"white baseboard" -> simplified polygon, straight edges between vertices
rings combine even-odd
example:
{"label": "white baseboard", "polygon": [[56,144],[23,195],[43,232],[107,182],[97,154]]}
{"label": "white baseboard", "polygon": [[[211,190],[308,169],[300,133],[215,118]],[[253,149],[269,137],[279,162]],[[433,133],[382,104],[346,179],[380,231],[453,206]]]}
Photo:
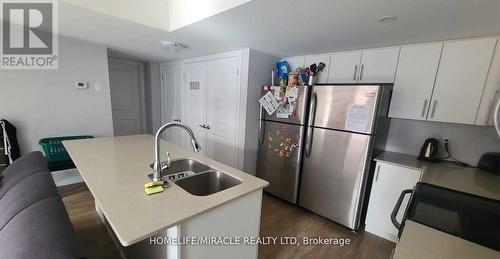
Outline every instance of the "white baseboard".
{"label": "white baseboard", "polygon": [[73,184],[83,182],[83,179],[79,173],[79,171],[75,168],[76,169],[71,169],[51,172],[53,178],[55,183],[57,187],[61,186]]}

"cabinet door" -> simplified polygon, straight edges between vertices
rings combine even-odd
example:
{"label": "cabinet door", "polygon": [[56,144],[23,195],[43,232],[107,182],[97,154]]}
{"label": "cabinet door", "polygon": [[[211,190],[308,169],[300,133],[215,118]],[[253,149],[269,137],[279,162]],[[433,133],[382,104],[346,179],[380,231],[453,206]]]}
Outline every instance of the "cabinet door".
{"label": "cabinet door", "polygon": [[400,48],[388,48],[384,49],[377,49],[365,50],[362,52],[361,65],[358,78],[358,83],[393,83],[394,81]]}
{"label": "cabinet door", "polygon": [[283,58],[284,61],[285,59],[288,63],[292,72],[295,71],[296,68],[303,68],[305,63],[305,57],[303,56],[296,56],[294,57],[287,57]]}
{"label": "cabinet door", "polygon": [[[162,66],[162,74],[161,78],[162,82],[162,117],[163,123],[167,123],[173,121],[180,121],[181,117],[181,101],[182,75],[181,68],[179,64],[166,64]],[[163,137],[168,141],[175,144],[180,145],[182,144],[181,139],[182,134],[181,130],[175,128],[163,133]]]}
{"label": "cabinet door", "polygon": [[[366,225],[365,230],[369,232],[395,242],[397,238],[398,229],[391,223],[391,213],[402,191],[406,189],[412,189],[421,177],[421,171],[384,163],[377,162],[375,173],[372,186],[366,219]],[[396,218],[400,222],[407,204],[409,200],[409,196],[407,195]]]}
{"label": "cabinet door", "polygon": [[428,119],[434,121],[470,124],[474,124],[480,101],[482,92],[484,88],[497,38],[484,38],[482,39],[467,40],[444,43],[442,54],[431,103],[430,113]]}
{"label": "cabinet door", "polygon": [[238,121],[240,82],[238,72],[240,64],[240,57],[232,57],[208,62],[207,115],[207,125],[210,127],[207,130],[207,153],[208,157],[233,167],[236,167],[236,136]]}
{"label": "cabinet door", "polygon": [[389,114],[390,117],[409,119],[424,120],[427,118],[428,108],[429,106],[442,48],[442,43],[434,44],[421,45],[402,47],[400,54],[390,107]]}
{"label": "cabinet door", "polygon": [[361,57],[361,51],[351,51],[347,52],[336,52],[332,53],[330,62],[330,66],[328,76],[328,83],[356,83],[359,73],[359,68]]}
{"label": "cabinet door", "polygon": [[307,67],[314,63],[318,64],[321,62],[325,64],[326,66],[323,71],[318,73],[317,82],[318,83],[327,83],[328,81],[328,75],[330,63],[330,54],[321,54],[317,55],[310,55],[305,57],[305,59],[304,66]]}
{"label": "cabinet door", "polygon": [[[183,92],[184,98],[183,98],[185,105],[182,121],[192,129],[201,147],[201,154],[206,155],[207,146],[206,135],[206,130],[200,126],[206,124],[206,101],[207,85],[206,74],[207,66],[206,62],[200,62],[194,63],[185,64],[183,68],[184,72],[183,77],[184,75]],[[182,138],[183,146],[188,147],[191,151],[190,143],[190,139],[186,133],[182,133],[185,135]]]}

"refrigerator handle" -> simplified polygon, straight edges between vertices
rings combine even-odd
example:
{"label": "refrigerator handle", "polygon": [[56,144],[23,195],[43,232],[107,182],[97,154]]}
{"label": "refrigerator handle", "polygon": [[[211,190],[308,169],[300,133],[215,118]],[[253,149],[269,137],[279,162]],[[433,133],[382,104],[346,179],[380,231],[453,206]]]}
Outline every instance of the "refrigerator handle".
{"label": "refrigerator handle", "polygon": [[313,129],[312,127],[314,123],[316,109],[317,99],[317,93],[313,92],[309,109],[309,113],[308,124],[306,135],[305,155],[308,159],[309,157],[311,152],[312,142]]}
{"label": "refrigerator handle", "polygon": [[263,144],[263,112],[263,108],[261,104],[260,107],[259,117],[258,134],[258,141],[259,145]]}

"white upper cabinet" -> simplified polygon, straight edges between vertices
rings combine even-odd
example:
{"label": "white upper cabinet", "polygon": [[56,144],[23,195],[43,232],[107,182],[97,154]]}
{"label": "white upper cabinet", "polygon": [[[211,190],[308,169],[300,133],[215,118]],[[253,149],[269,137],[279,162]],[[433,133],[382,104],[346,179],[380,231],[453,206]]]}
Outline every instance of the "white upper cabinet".
{"label": "white upper cabinet", "polygon": [[399,56],[399,48],[385,48],[383,49],[371,49],[360,51],[335,52],[331,54],[329,74],[328,77],[328,83],[393,83]]}
{"label": "white upper cabinet", "polygon": [[359,83],[393,83],[396,72],[396,70],[400,48],[386,48],[382,49],[374,49],[364,50],[362,53],[361,64],[360,64],[358,80]]}
{"label": "white upper cabinet", "polygon": [[305,57],[303,56],[296,56],[294,57],[287,57],[283,58],[284,61],[285,59],[288,63],[292,72],[295,71],[296,68],[303,68],[305,65]]}
{"label": "white upper cabinet", "polygon": [[442,54],[434,89],[428,119],[434,121],[470,124],[474,124],[489,68],[496,43],[497,38],[481,38],[483,39],[465,40],[444,43]]}
{"label": "white upper cabinet", "polygon": [[323,71],[318,73],[318,75],[316,83],[327,83],[328,81],[328,77],[330,62],[330,54],[321,54],[317,55],[313,55],[305,56],[305,59],[304,66],[307,67],[314,63],[318,64],[321,62],[325,64],[326,66]]}
{"label": "white upper cabinet", "polygon": [[328,77],[328,83],[356,83],[358,79],[359,69],[361,58],[361,51],[350,51],[346,52],[335,52],[331,54],[330,64],[329,68]]}
{"label": "white upper cabinet", "polygon": [[430,44],[401,47],[396,77],[393,90],[392,100],[389,112],[389,117],[422,120],[426,120],[431,97],[439,62],[441,52],[443,43]]}

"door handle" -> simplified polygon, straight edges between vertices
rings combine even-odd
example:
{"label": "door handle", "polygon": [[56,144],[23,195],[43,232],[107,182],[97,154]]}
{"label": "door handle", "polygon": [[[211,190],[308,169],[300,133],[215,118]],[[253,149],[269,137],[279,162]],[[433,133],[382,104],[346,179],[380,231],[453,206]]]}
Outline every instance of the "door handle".
{"label": "door handle", "polygon": [[362,80],[363,76],[364,66],[362,63],[360,70],[359,80]]}
{"label": "door handle", "polygon": [[423,108],[422,112],[421,117],[424,118],[427,105],[428,101],[429,100],[425,99]]}
{"label": "door handle", "polygon": [[397,214],[399,211],[403,201],[404,197],[408,194],[412,193],[414,191],[411,189],[407,189],[402,191],[393,210],[391,214],[391,220],[394,226],[399,230],[401,226],[402,222],[398,222],[396,218]]}
{"label": "door handle", "polygon": [[261,104],[260,106],[259,118],[258,133],[258,141],[259,145],[263,144],[263,108]]}
{"label": "door handle", "polygon": [[312,145],[313,131],[313,127],[315,117],[315,113],[317,101],[317,95],[314,91],[312,97],[312,98],[309,109],[309,113],[308,126],[306,134],[306,138],[305,155],[308,159],[310,156]]}
{"label": "door handle", "polygon": [[355,65],[353,79],[353,81],[356,81],[358,66],[359,65]]}
{"label": "door handle", "polygon": [[436,108],[437,104],[437,100],[434,100],[432,109],[431,114],[431,118],[434,118]]}

